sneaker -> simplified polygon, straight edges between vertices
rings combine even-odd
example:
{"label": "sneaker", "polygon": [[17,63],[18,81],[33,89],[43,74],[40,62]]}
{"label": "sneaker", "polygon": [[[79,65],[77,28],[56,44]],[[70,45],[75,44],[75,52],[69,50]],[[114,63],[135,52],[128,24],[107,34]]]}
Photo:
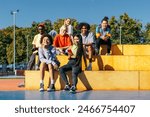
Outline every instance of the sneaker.
{"label": "sneaker", "polygon": [[44,84],[42,83],[40,83],[40,87],[39,91],[41,92],[44,91]]}
{"label": "sneaker", "polygon": [[18,87],[21,87],[19,88],[24,87],[25,87],[25,83],[23,82],[19,84],[18,83]]}
{"label": "sneaker", "polygon": [[35,67],[35,70],[40,70],[37,64]]}
{"label": "sneaker", "polygon": [[75,93],[76,92],[76,88],[77,87],[73,86],[71,87],[69,92],[71,93]]}
{"label": "sneaker", "polygon": [[70,85],[65,85],[64,91],[69,91],[70,89]]}
{"label": "sneaker", "polygon": [[48,92],[55,91],[55,85],[53,84],[51,84],[47,89]]}
{"label": "sneaker", "polygon": [[106,53],[107,56],[110,56],[110,53]]}

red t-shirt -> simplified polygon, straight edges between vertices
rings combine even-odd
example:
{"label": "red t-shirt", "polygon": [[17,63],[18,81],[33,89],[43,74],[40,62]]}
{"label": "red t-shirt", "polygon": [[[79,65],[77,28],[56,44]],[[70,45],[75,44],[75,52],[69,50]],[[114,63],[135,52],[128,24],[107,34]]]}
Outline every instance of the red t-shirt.
{"label": "red t-shirt", "polygon": [[63,36],[59,34],[57,34],[54,39],[53,44],[55,47],[62,47],[71,46],[72,45],[70,37],[68,34],[63,35]]}

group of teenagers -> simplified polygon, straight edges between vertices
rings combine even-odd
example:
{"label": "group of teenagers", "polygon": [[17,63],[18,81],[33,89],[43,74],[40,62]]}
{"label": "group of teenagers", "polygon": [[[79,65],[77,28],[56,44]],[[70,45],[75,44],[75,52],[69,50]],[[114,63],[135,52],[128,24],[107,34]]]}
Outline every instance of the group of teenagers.
{"label": "group of teenagers", "polygon": [[[48,92],[53,91],[55,91],[54,71],[58,69],[60,76],[63,80],[65,84],[64,90],[67,91],[74,92],[76,91],[76,87],[78,80],[78,74],[82,71],[81,68],[81,62],[82,56],[87,57],[89,61],[89,66],[88,64],[86,70],[91,70],[92,68],[92,56],[95,54],[100,54],[99,49],[100,51],[100,45],[102,44],[106,44],[107,46],[107,55],[110,55],[111,45],[111,40],[110,27],[108,23],[108,17],[104,17],[101,22],[96,28],[96,32],[95,36],[94,33],[90,31],[90,25],[87,23],[83,22],[78,25],[78,29],[81,30],[77,33],[73,33],[73,27],[71,24],[71,20],[68,18],[64,20],[64,25],[62,25],[58,34],[55,30],[52,30],[49,34],[45,33],[45,28],[44,24],[40,23],[37,28],[38,28],[39,34],[35,35],[35,36],[32,43],[33,44],[33,48],[32,50],[33,52],[30,58],[27,68],[28,70],[32,70],[35,62],[35,58],[37,54],[39,59],[37,63],[35,68],[40,70],[40,87],[39,91],[44,91],[44,80],[45,70],[49,70],[49,81],[47,89]],[[60,67],[61,61],[58,61],[57,56],[62,54],[68,56],[68,62],[64,65]],[[72,84],[70,84],[66,75],[67,70],[72,72]]]}

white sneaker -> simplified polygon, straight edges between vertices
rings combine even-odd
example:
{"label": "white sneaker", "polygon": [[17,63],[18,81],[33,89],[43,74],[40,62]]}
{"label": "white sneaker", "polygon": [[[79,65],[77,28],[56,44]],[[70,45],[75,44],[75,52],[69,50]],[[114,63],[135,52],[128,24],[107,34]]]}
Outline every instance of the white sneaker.
{"label": "white sneaker", "polygon": [[39,90],[40,92],[44,91],[44,88],[40,88]]}
{"label": "white sneaker", "polygon": [[40,87],[39,91],[41,92],[44,91],[44,84],[42,83],[40,83]]}
{"label": "white sneaker", "polygon": [[49,88],[47,88],[47,91],[50,92],[52,90]]}
{"label": "white sneaker", "polygon": [[39,68],[37,64],[35,67],[35,70],[39,70]]}
{"label": "white sneaker", "polygon": [[110,53],[106,53],[107,56],[110,56]]}

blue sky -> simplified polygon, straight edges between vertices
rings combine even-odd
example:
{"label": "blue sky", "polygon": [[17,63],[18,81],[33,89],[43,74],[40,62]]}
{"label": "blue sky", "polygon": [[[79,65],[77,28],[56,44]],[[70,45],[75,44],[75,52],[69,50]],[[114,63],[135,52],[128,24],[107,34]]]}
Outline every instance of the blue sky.
{"label": "blue sky", "polygon": [[111,17],[114,16],[117,18],[122,14],[126,12],[129,16],[140,21],[145,25],[146,23],[150,22],[150,13],[149,15],[150,9],[150,0],[1,0],[0,5],[0,29],[7,27],[12,25],[13,21],[12,15],[10,15],[10,11],[13,10],[19,9],[20,10],[16,18],[16,25],[20,27],[26,27],[31,26],[31,25],[33,21],[40,22],[49,19],[53,22],[57,20],[59,18],[66,18],[68,17],[78,19],[76,20],[80,22],[84,21],[87,22],[91,24],[99,24],[102,18],[105,16]]}

